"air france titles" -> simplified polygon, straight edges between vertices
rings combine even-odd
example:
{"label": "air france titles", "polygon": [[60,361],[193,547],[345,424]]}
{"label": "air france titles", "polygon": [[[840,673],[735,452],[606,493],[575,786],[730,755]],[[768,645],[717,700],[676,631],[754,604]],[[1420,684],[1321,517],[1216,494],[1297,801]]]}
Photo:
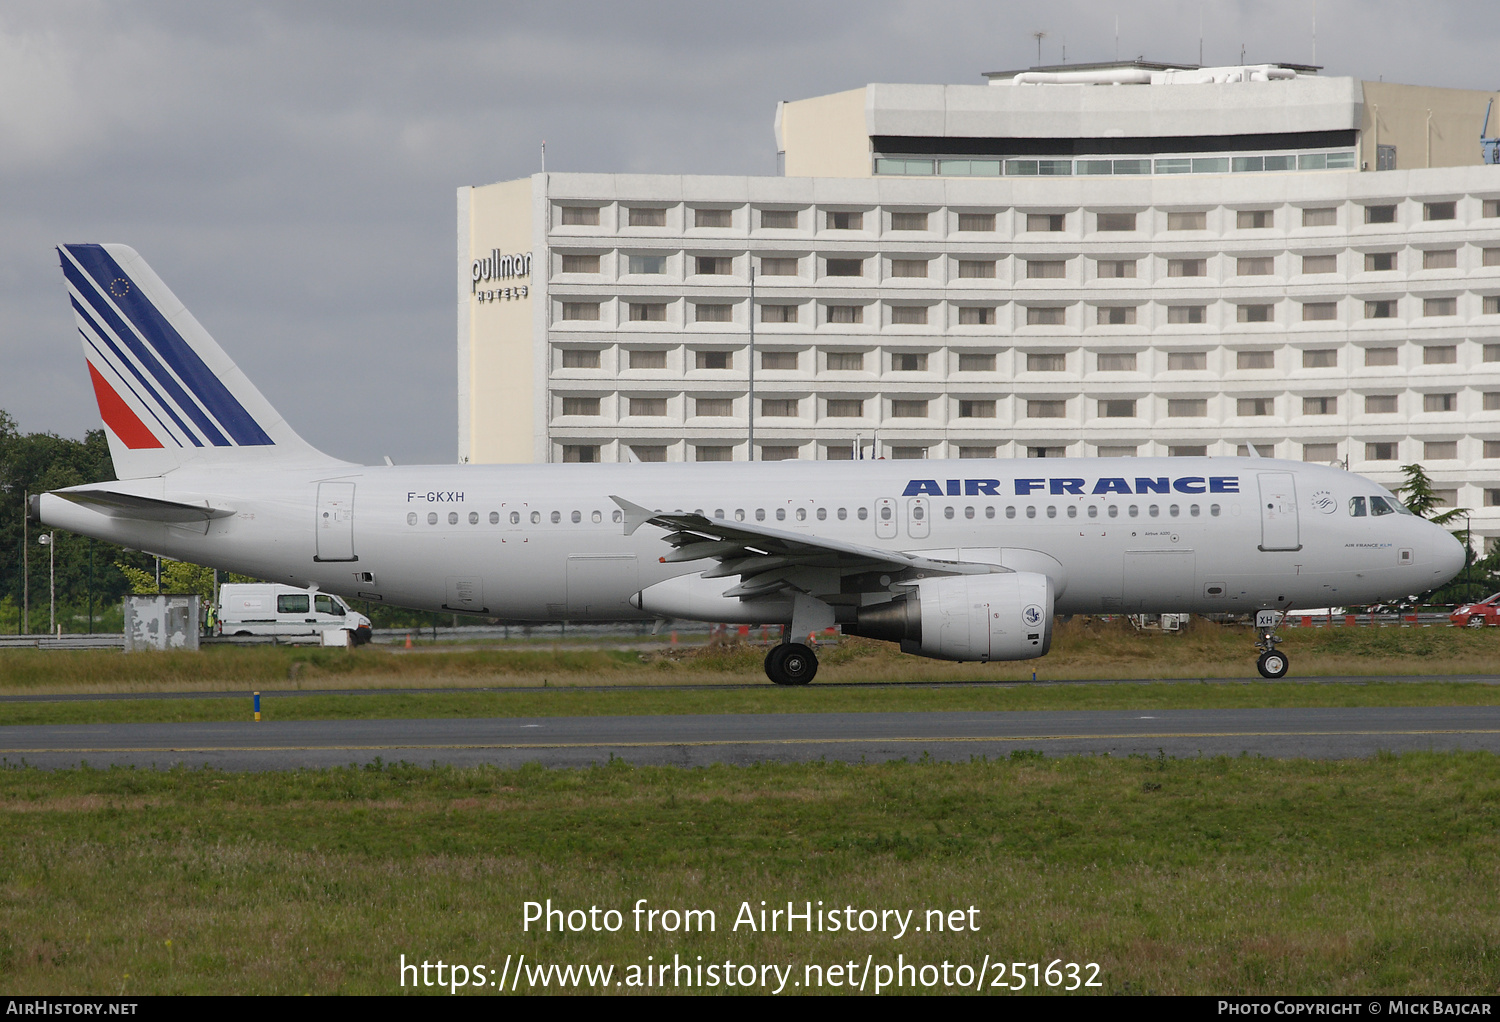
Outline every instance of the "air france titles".
{"label": "air france titles", "polygon": [[[1026,496],[1037,494],[1053,495],[1167,494],[1173,492],[1188,494],[1221,493],[1236,494],[1240,492],[1238,476],[1181,477],[1102,477],[1094,480],[1072,477],[1042,478],[1018,478],[1013,480],[1014,496]],[[1002,496],[1003,481],[999,479],[912,479],[906,486],[902,496]]]}
{"label": "air france titles", "polygon": [[525,284],[501,287],[479,288],[480,282],[530,276],[532,253],[503,254],[496,248],[488,256],[474,259],[471,266],[471,291],[480,302],[520,299],[529,297],[529,286]]}

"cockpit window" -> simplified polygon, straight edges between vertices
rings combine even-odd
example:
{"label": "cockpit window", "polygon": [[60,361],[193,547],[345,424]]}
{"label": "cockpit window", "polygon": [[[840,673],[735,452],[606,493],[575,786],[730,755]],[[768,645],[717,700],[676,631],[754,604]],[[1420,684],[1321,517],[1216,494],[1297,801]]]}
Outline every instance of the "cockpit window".
{"label": "cockpit window", "polygon": [[1401,514],[1414,516],[1414,512],[1413,512],[1401,502],[1395,499],[1389,501],[1397,513]]}
{"label": "cockpit window", "polygon": [[1355,496],[1350,499],[1349,504],[1349,513],[1351,517],[1362,517],[1366,516],[1366,499],[1362,496]]}
{"label": "cockpit window", "polygon": [[1378,496],[1370,496],[1370,501],[1371,513],[1375,516],[1381,516],[1396,513],[1394,508],[1387,502],[1385,498]]}

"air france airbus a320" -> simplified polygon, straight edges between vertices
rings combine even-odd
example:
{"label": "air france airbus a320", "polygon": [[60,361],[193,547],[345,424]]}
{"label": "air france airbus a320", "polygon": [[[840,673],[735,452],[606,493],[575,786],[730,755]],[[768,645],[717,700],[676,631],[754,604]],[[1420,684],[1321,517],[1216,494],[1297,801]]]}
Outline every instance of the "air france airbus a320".
{"label": "air france airbus a320", "polygon": [[1257,612],[1261,674],[1280,678],[1288,668],[1272,626],[1288,608],[1376,602],[1434,588],[1453,577],[1465,561],[1461,545],[1444,530],[1409,513],[1390,492],[1366,479],[1331,467],[1254,458],[1088,459],[1006,461],[363,467],[322,455],[297,435],[133,249],[119,245],[77,244],[58,250],[119,481],[66,488],[33,498],[31,514],[46,524],[145,551],[363,600],[516,620],[619,620],[638,616],[787,626],[766,659],[766,673],[776,684],[806,684],[818,668],[808,635],[838,624],[847,633],[895,641],[912,654],[959,661],[1021,660],[1048,652],[1055,613]]}

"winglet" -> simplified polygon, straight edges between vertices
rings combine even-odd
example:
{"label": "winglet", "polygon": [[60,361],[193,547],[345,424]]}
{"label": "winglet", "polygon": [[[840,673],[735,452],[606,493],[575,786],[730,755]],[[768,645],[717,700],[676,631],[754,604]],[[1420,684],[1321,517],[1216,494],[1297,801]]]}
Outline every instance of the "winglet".
{"label": "winglet", "polygon": [[649,522],[657,513],[616,495],[611,495],[611,499],[621,508],[624,514],[624,535],[631,536],[640,526]]}

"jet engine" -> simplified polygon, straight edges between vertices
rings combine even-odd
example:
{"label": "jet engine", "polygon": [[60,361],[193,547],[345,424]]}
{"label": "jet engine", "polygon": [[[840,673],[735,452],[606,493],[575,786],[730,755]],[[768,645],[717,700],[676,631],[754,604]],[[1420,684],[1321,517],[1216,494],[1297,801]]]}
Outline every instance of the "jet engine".
{"label": "jet engine", "polygon": [[903,651],[932,658],[960,661],[1020,660],[1043,656],[1049,651],[1052,635],[1054,593],[1048,576],[1030,571],[976,575],[964,575],[920,580],[911,592],[885,604],[859,608],[856,623],[843,626],[846,633],[899,642]]}

